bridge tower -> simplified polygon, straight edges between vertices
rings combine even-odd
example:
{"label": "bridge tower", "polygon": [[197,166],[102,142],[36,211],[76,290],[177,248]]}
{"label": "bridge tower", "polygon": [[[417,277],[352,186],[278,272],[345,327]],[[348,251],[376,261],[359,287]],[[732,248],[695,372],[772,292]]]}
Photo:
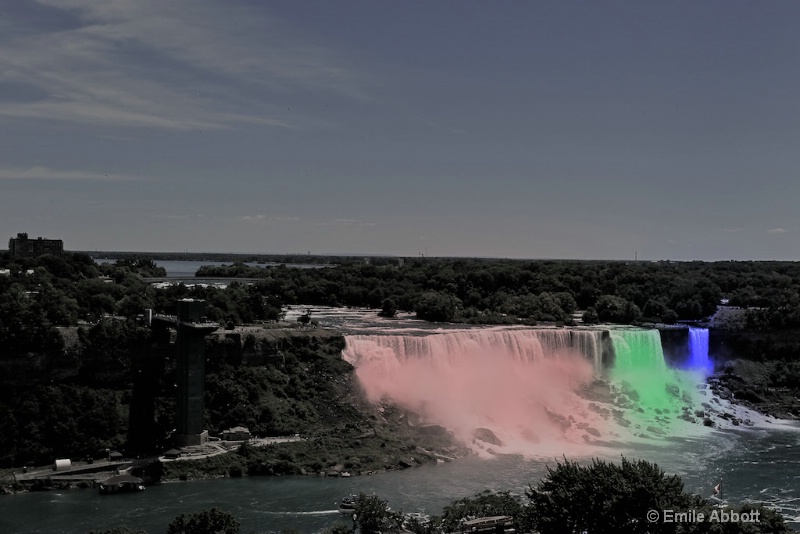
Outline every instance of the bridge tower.
{"label": "bridge tower", "polygon": [[176,431],[174,436],[177,446],[201,445],[208,440],[208,431],[203,429],[205,366],[205,337],[218,328],[217,323],[203,321],[205,304],[203,300],[184,299],[177,301],[177,374]]}

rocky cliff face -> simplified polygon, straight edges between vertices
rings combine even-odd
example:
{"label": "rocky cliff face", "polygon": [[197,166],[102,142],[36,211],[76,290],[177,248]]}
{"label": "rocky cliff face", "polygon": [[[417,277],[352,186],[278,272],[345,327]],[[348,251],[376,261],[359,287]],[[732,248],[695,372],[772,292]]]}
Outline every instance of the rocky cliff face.
{"label": "rocky cliff face", "polygon": [[280,357],[284,352],[302,349],[320,350],[324,353],[332,355],[341,353],[345,345],[344,337],[340,332],[322,328],[266,328],[258,326],[241,326],[229,330],[221,329],[210,335],[207,341],[206,349],[208,357],[223,357],[230,363],[252,366],[264,365],[271,359]]}

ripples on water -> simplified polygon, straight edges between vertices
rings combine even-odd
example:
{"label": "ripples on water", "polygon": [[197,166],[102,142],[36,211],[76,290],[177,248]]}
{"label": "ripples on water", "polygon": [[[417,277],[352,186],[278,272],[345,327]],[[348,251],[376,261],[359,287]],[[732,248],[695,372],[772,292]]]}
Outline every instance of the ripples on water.
{"label": "ripples on water", "polygon": [[[556,459],[527,459],[517,456],[488,459],[472,457],[445,464],[423,466],[415,469],[347,479],[294,477],[227,479],[167,484],[149,488],[143,493],[117,496],[101,496],[91,490],[75,490],[0,497],[0,531],[26,533],[79,533],[121,525],[144,529],[153,534],[164,531],[174,516],[217,506],[234,514],[241,522],[241,532],[274,532],[290,528],[312,533],[335,523],[350,521],[334,512],[341,496],[359,492],[374,493],[387,500],[394,509],[440,513],[443,506],[456,499],[486,490],[506,490],[522,495],[529,484],[535,484],[546,472],[546,466],[555,464]],[[782,511],[788,520],[800,521],[800,462],[794,451],[800,444],[800,434],[794,429],[713,432],[703,439],[671,439],[661,443],[637,444],[634,448],[598,451],[606,460],[618,460],[622,454],[631,459],[641,458],[658,463],[666,472],[680,474],[687,490],[709,498],[715,484],[722,482],[722,501],[734,504],[744,502],[764,503]]]}
{"label": "ripples on water", "polygon": [[[291,477],[228,479],[166,484],[149,488],[143,493],[104,497],[91,490],[75,490],[0,497],[0,533],[84,533],[92,529],[107,529],[122,525],[156,534],[165,531],[168,523],[178,515],[217,506],[235,515],[241,523],[241,533],[267,533],[292,528],[305,532],[314,532],[337,523],[349,523],[350,519],[339,515],[335,509],[342,496],[359,492],[374,493],[387,500],[392,508],[436,514],[454,499],[473,495],[484,490],[508,490],[521,496],[530,483],[535,485],[546,472],[547,465],[554,466],[556,458],[524,458],[516,455],[492,459],[466,458],[454,462],[370,476],[345,478]],[[630,459],[643,459],[658,463],[666,472],[681,475],[687,490],[708,498],[714,486],[721,482],[723,503],[762,502],[783,512],[787,520],[800,522],[800,460],[795,452],[800,445],[800,433],[796,427],[788,425],[774,429],[711,431],[693,438],[670,437],[663,440],[593,448],[591,455],[616,462],[622,454]],[[352,332],[385,329],[413,332],[450,331],[458,327],[442,328],[408,318],[396,320],[366,319],[363,311],[316,310],[311,313],[323,326],[327,324]],[[304,307],[291,312],[297,314],[304,312]],[[574,458],[588,463],[588,458]]]}

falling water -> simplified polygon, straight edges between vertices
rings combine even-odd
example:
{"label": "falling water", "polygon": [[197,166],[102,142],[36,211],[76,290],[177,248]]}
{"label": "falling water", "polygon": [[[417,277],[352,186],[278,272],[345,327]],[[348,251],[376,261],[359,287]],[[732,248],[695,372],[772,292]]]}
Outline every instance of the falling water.
{"label": "falling water", "polygon": [[582,442],[589,431],[588,438],[599,435],[598,429],[586,430],[590,424],[577,414],[586,412],[586,401],[577,394],[602,373],[602,331],[546,329],[477,329],[421,336],[377,335],[348,335],[343,357],[355,366],[357,375],[372,402],[387,398],[420,414],[429,421],[445,426],[468,442],[477,428],[489,428],[505,443],[550,443],[567,438]]}
{"label": "falling water", "polygon": [[614,381],[623,385],[634,401],[638,403],[640,407],[647,409],[667,409],[674,399],[674,392],[670,392],[668,386],[671,376],[664,359],[660,336],[658,330],[621,330],[612,332],[611,336],[615,354],[615,363],[611,375]]}
{"label": "falling water", "polygon": [[703,376],[707,376],[713,373],[714,367],[713,363],[709,357],[709,330],[705,328],[689,328],[689,359],[686,366],[689,370],[702,372]]}

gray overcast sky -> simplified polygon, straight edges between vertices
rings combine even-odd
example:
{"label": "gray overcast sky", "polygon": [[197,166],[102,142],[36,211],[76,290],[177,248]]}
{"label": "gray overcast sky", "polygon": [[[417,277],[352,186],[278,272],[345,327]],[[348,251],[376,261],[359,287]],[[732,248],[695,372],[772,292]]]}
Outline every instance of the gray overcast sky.
{"label": "gray overcast sky", "polygon": [[0,227],[9,238],[19,232],[62,239],[70,250],[292,252],[459,256],[582,258],[641,259],[800,259],[800,3],[792,1],[548,2],[394,1],[0,0]]}

